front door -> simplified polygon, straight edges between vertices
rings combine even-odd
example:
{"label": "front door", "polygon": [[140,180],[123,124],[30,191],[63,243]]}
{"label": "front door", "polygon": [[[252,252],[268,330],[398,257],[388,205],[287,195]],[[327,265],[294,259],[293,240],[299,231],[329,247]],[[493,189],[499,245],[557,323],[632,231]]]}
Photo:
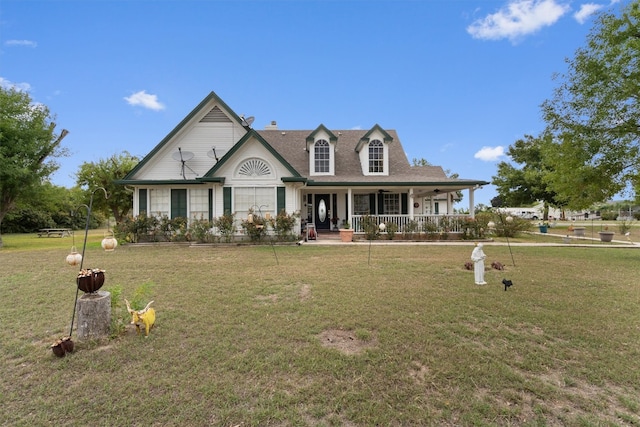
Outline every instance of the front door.
{"label": "front door", "polygon": [[330,206],[330,196],[327,194],[316,194],[315,197],[314,222],[317,230],[324,229],[329,230],[331,225],[329,212]]}

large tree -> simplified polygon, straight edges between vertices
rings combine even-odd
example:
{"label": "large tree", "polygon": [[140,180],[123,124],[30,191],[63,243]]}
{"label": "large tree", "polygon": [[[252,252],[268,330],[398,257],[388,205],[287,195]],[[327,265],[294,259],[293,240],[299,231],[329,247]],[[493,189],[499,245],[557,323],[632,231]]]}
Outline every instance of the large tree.
{"label": "large tree", "polygon": [[552,98],[542,104],[544,119],[555,138],[555,146],[546,153],[556,172],[549,178],[553,188],[567,200],[569,208],[583,208],[608,199],[623,190],[637,191],[640,180],[640,54],[640,2],[635,0],[621,9],[619,13],[608,12],[600,15],[587,38],[586,46],[577,50],[573,59],[567,59],[568,70],[554,78],[561,83],[555,90]]}
{"label": "large tree", "polygon": [[[34,104],[29,95],[14,88],[8,88],[0,87],[0,225],[8,212],[15,208],[16,201],[33,193],[34,189],[48,179],[59,166],[54,159],[67,154],[66,150],[61,147],[61,141],[67,133],[66,129],[57,134],[55,130],[56,125],[47,107],[41,104]],[[3,244],[0,233],[0,248]]]}
{"label": "large tree", "polygon": [[106,159],[101,159],[97,162],[86,162],[81,165],[79,170],[76,175],[78,185],[84,188],[89,192],[93,192],[97,187],[102,187],[107,191],[108,197],[106,200],[102,193],[95,193],[92,208],[103,213],[108,217],[112,215],[119,224],[132,208],[133,195],[131,191],[124,186],[114,184],[114,181],[125,177],[127,173],[131,171],[139,161],[139,159],[125,151],[120,154],[115,154]]}
{"label": "large tree", "polygon": [[517,165],[502,161],[498,165],[497,175],[493,177],[493,183],[497,188],[500,201],[509,206],[518,206],[531,204],[540,201],[544,202],[544,218],[548,218],[548,206],[557,206],[561,204],[557,194],[549,187],[548,182],[549,176],[553,174],[553,168],[547,164],[545,154],[552,143],[552,137],[549,133],[538,137],[527,135],[510,146],[506,153]]}

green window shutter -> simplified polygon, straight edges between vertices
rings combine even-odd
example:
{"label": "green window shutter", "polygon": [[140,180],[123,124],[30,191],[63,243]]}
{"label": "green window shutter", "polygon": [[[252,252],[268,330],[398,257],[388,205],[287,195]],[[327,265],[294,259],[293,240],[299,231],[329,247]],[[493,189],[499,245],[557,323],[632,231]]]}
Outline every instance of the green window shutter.
{"label": "green window shutter", "polygon": [[139,214],[146,213],[147,211],[147,189],[140,189],[139,192]]}
{"label": "green window shutter", "polygon": [[401,213],[405,215],[408,214],[408,194],[406,193],[402,193],[401,196]]}
{"label": "green window shutter", "polygon": [[187,189],[171,189],[171,218],[173,219],[179,217],[188,218],[187,213]]}
{"label": "green window shutter", "polygon": [[226,214],[231,214],[232,212],[232,191],[231,193],[232,188],[230,187],[223,187],[223,212],[226,216]]}
{"label": "green window shutter", "polygon": [[213,189],[208,189],[208,220],[211,222],[213,219]]}
{"label": "green window shutter", "polygon": [[369,207],[369,214],[371,215],[375,215],[376,213],[376,194],[374,193],[370,193],[369,196],[370,200]]}
{"label": "green window shutter", "polygon": [[285,187],[277,187],[277,204],[276,215],[278,215],[281,211],[286,209],[286,191]]}
{"label": "green window shutter", "polygon": [[378,215],[381,215],[385,213],[384,210],[384,200],[383,195],[382,193],[378,193]]}

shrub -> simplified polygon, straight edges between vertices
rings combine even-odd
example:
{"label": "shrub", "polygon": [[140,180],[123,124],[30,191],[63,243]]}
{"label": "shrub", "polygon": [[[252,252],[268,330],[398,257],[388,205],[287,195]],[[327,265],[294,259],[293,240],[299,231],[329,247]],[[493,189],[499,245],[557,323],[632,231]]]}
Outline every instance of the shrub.
{"label": "shrub", "polygon": [[156,241],[156,233],[159,223],[157,218],[153,216],[147,216],[144,212],[135,217],[128,216],[114,227],[114,232],[117,240],[135,243],[148,240]]}
{"label": "shrub", "polygon": [[404,237],[408,239],[413,239],[416,232],[419,232],[419,224],[416,220],[412,220],[408,222],[407,222],[404,227],[402,231]]}
{"label": "shrub", "polygon": [[422,230],[426,235],[427,239],[432,240],[434,240],[437,233],[437,229],[438,229],[437,225],[433,219],[434,218],[428,217],[425,221],[422,226]]}
{"label": "shrub", "polygon": [[269,223],[273,229],[279,241],[294,240],[296,237],[293,231],[297,219],[300,215],[295,213],[290,215],[283,209],[278,214],[275,218],[270,219]]}
{"label": "shrub", "polygon": [[2,223],[2,233],[21,233],[34,232],[42,228],[56,227],[56,225],[50,214],[46,212],[29,208],[24,208],[8,212]]}
{"label": "shrub", "polygon": [[622,221],[618,221],[618,229],[619,233],[623,235],[630,231],[631,228],[634,222],[633,220],[620,220]]}
{"label": "shrub", "polygon": [[387,236],[389,240],[393,240],[395,237],[398,230],[398,226],[395,222],[390,222],[386,224],[386,228]]}
{"label": "shrub", "polygon": [[248,214],[248,219],[241,221],[241,226],[249,237],[251,242],[257,242],[261,241],[267,230],[267,221],[261,215],[257,214],[251,209]]}
{"label": "shrub", "polygon": [[450,233],[452,222],[451,224],[451,219],[448,217],[442,217],[444,218],[440,218],[440,225],[439,229],[440,237],[443,240],[447,240],[449,236],[449,231]]}
{"label": "shrub", "polygon": [[111,295],[111,311],[110,334],[110,338],[115,338],[124,332],[129,319],[129,314],[124,307],[123,303],[122,294],[123,288],[119,285],[115,285],[104,290],[108,291]]}
{"label": "shrub", "polygon": [[188,233],[191,239],[192,239],[199,243],[209,243],[213,241],[214,237],[212,231],[212,222],[201,217],[200,219],[194,219],[190,222]]}
{"label": "shrub", "polygon": [[[495,229],[491,231],[498,237],[515,237],[521,232],[529,230],[531,227],[530,221],[516,216],[510,216],[503,213],[494,213],[491,220],[495,223]],[[510,221],[506,220],[511,217]]]}
{"label": "shrub", "polygon": [[474,218],[466,218],[461,226],[462,233],[461,238],[464,240],[474,239],[478,239],[480,235],[480,228],[478,224]]}
{"label": "shrub", "polygon": [[379,237],[379,225],[376,218],[375,218],[367,214],[362,216],[361,220],[361,224],[366,240],[377,240]]}
{"label": "shrub", "polygon": [[213,224],[217,229],[225,243],[229,243],[232,241],[235,230],[235,213],[225,213],[225,214],[213,220]]}

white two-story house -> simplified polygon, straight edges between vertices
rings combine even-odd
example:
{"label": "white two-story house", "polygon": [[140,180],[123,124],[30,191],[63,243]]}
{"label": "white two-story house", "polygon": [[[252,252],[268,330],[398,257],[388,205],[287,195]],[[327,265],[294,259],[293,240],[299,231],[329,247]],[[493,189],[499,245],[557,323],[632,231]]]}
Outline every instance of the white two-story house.
{"label": "white two-story house", "polygon": [[396,131],[376,125],[367,130],[334,130],[322,124],[311,130],[279,130],[275,121],[262,130],[252,129],[252,118],[240,117],[212,91],[119,183],[134,188],[134,216],[144,212],[148,215],[212,219],[227,213],[235,213],[237,219],[245,219],[250,211],[274,216],[283,210],[290,214],[300,213],[300,226],[312,222],[318,231],[332,229],[349,221],[357,233],[361,215],[377,216],[381,222],[395,222],[401,229],[409,221],[420,221],[430,217],[451,217],[458,192],[466,193],[470,215],[473,216],[474,192],[490,182],[476,179],[450,179],[439,166],[412,166],[406,156]]}

